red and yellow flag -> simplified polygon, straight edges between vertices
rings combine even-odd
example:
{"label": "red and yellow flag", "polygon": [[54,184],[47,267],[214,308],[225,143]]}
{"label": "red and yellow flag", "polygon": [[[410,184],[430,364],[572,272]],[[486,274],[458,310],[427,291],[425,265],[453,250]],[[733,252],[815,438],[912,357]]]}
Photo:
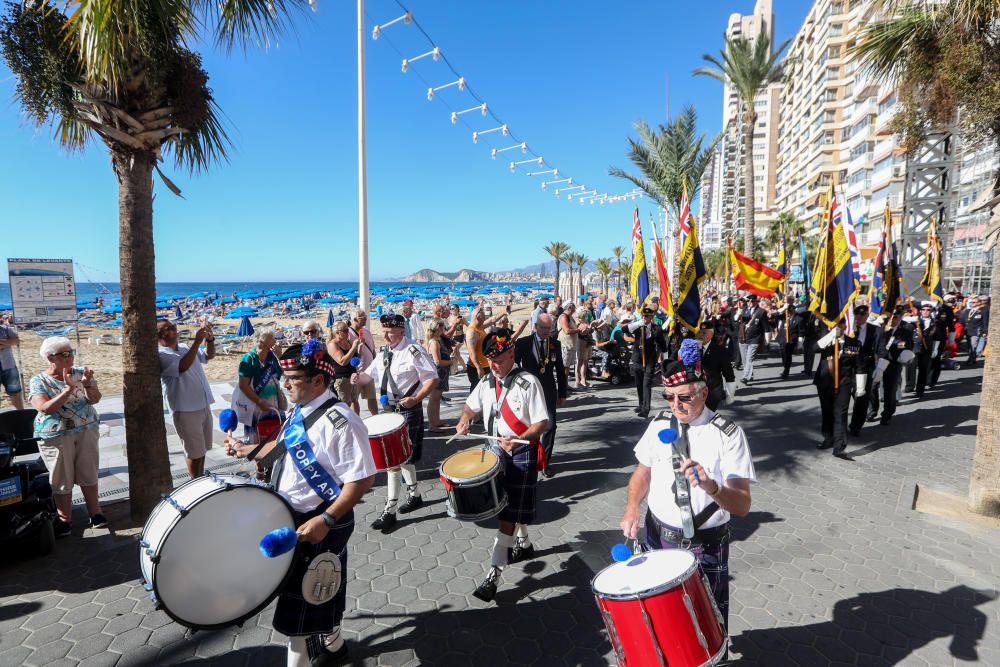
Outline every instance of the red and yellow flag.
{"label": "red and yellow flag", "polygon": [[774,297],[775,293],[782,285],[785,279],[785,275],[779,271],[758,262],[736,251],[730,243],[729,251],[736,288],[766,298]]}

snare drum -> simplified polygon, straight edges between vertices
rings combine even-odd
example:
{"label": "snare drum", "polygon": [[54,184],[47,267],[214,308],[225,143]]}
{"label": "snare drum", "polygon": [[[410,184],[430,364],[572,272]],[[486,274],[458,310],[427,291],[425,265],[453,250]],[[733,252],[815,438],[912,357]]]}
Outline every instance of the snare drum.
{"label": "snare drum", "polygon": [[592,587],[621,667],[643,667],[651,665],[668,665],[672,667],[690,667],[700,665],[715,665],[723,658],[728,641],[721,615],[710,592],[708,584],[693,554],[681,549],[654,551],[636,555],[626,561],[614,564],[600,571],[592,582]]}
{"label": "snare drum", "polygon": [[449,516],[466,521],[478,521],[494,517],[506,508],[508,501],[506,491],[501,482],[501,461],[495,453],[487,449],[477,448],[459,452],[445,459],[440,468],[440,479],[444,484],[448,495],[447,502],[447,511]]}
{"label": "snare drum", "polygon": [[408,462],[411,456],[411,445],[405,418],[401,415],[396,413],[385,413],[367,417],[364,421],[368,431],[368,437],[372,452],[373,459],[378,470],[385,470],[396,467]]}
{"label": "snare drum", "polygon": [[193,629],[214,629],[241,623],[266,607],[278,594],[293,564],[294,550],[273,558],[266,558],[258,548],[261,538],[274,529],[294,526],[293,513],[286,501],[268,487],[241,476],[209,474],[189,481],[177,488],[154,508],[139,537],[140,570],[153,602],[178,623]]}

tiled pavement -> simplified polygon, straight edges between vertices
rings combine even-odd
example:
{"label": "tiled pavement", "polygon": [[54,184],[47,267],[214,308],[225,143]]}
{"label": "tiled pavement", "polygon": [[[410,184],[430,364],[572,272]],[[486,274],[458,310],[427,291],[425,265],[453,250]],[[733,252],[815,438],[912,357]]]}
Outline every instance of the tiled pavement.
{"label": "tiled pavement", "polygon": [[[812,386],[800,375],[782,384],[772,356],[754,386],[742,389],[733,414],[748,432],[758,474],[750,516],[733,521],[731,624],[734,662],[763,665],[948,665],[967,662],[1000,666],[1000,533],[909,510],[915,482],[959,494],[965,493],[974,441],[980,371],[945,372],[944,381],[919,403],[907,397],[891,427],[868,426],[851,448],[858,460],[849,464],[813,449],[818,437],[818,406]],[[484,605],[470,596],[488,558],[493,530],[447,518],[435,465],[446,453],[443,437],[429,438],[421,471],[427,504],[386,536],[367,529],[384,497],[384,483],[377,486],[358,510],[358,526],[350,547],[349,611],[344,625],[357,665],[606,665],[614,660],[588,584],[596,571],[609,562],[631,467],[631,447],[644,426],[632,413],[632,391],[599,385],[596,390],[575,395],[560,417],[556,478],[542,482],[535,560],[508,568],[496,605]],[[283,638],[271,630],[269,609],[240,628],[189,635],[151,605],[139,582],[134,541],[90,533],[60,541],[50,558],[0,565],[0,665],[284,665]]]}

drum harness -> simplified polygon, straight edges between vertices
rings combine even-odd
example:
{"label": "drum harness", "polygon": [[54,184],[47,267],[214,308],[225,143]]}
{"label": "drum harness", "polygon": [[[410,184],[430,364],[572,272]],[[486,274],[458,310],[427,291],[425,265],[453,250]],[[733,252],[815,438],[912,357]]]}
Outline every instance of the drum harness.
{"label": "drum harness", "polygon": [[[391,362],[393,358],[393,350],[387,345],[382,349],[384,368],[381,380],[380,392],[380,396],[387,396],[387,401],[386,406],[389,411],[399,412],[399,401],[403,398],[413,396],[420,385],[419,379],[406,393],[400,392],[399,388],[391,372]],[[388,399],[387,389],[391,389],[393,394],[396,398],[390,401]],[[411,353],[415,355],[419,352],[415,346],[411,346]]]}
{"label": "drum harness", "polygon": [[[517,418],[507,405],[507,396],[512,385],[516,383],[525,391],[530,387],[530,383],[520,377],[523,372],[519,367],[515,366],[500,383],[498,388],[496,376],[491,373],[488,377],[490,386],[494,391],[494,404],[487,425],[487,431],[492,435],[499,438],[499,425],[496,420],[498,414],[518,438],[528,427]],[[544,466],[544,453],[540,442],[533,442],[538,450],[538,460],[537,467],[541,470]],[[512,453],[504,453],[512,456]]]}

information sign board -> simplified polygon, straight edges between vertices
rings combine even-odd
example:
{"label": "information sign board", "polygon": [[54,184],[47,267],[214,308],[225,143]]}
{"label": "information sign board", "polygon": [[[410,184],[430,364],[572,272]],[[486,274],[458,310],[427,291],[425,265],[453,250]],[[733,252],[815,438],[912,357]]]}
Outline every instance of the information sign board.
{"label": "information sign board", "polygon": [[14,323],[18,325],[69,322],[77,321],[76,290],[72,259],[36,259],[8,258],[8,268]]}

